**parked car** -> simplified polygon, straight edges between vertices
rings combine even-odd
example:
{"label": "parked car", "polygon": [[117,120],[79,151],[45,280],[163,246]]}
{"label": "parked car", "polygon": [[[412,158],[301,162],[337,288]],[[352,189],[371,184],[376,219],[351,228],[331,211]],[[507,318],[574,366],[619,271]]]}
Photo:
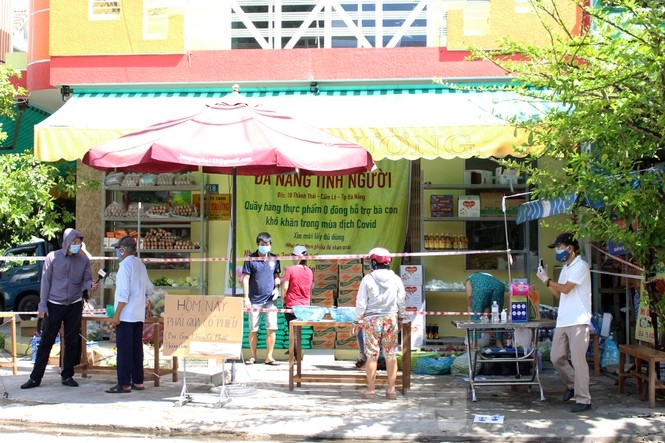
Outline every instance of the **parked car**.
{"label": "parked car", "polygon": [[[37,311],[40,298],[40,287],[43,264],[43,260],[31,260],[27,258],[21,261],[0,260],[0,298],[0,309],[4,311],[31,312]],[[50,245],[42,239],[10,248],[4,251],[3,256],[45,257],[51,249]],[[30,319],[31,315],[21,314],[20,318],[24,320]]]}

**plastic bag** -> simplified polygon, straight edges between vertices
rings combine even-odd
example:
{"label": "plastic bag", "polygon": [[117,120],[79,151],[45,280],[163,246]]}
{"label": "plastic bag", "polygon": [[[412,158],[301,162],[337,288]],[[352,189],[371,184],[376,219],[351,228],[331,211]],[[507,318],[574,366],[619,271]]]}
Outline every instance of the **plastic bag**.
{"label": "plastic bag", "polygon": [[[468,353],[464,353],[455,358],[453,363],[451,366],[451,374],[457,376],[469,377],[469,373],[468,358],[469,358]],[[475,375],[479,375],[481,364],[477,364],[475,370]]]}
{"label": "plastic bag", "polygon": [[451,367],[454,361],[454,358],[447,356],[439,358],[426,357],[422,357],[417,360],[416,367],[413,372],[414,374],[427,375],[443,375],[451,373]]}
{"label": "plastic bag", "polygon": [[119,186],[124,178],[125,174],[121,172],[115,172],[107,175],[105,179],[105,185],[108,186]]}
{"label": "plastic bag", "polygon": [[605,340],[604,348],[601,359],[601,366],[604,367],[612,365],[619,365],[619,349],[615,341],[610,337]]}

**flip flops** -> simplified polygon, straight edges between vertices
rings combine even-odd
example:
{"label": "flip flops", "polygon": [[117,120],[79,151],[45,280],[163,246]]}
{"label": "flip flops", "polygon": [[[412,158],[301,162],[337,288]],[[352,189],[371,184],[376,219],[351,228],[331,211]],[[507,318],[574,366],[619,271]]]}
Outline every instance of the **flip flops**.
{"label": "flip flops", "polygon": [[276,366],[280,364],[277,361],[273,360],[266,360],[264,363],[267,365]]}
{"label": "flip flops", "polygon": [[145,387],[143,386],[140,387],[135,385],[133,382],[131,385],[131,390],[141,391],[145,390]]}
{"label": "flip flops", "polygon": [[365,391],[361,394],[361,398],[364,399],[374,399],[375,397],[375,392],[373,391]]}
{"label": "flip flops", "polygon": [[250,358],[250,359],[245,361],[245,364],[248,365],[253,365],[255,363],[255,359],[254,358]]}
{"label": "flip flops", "polygon": [[115,394],[124,393],[131,393],[131,388],[129,389],[124,389],[120,386],[118,385],[116,385],[110,388],[105,391],[107,393]]}

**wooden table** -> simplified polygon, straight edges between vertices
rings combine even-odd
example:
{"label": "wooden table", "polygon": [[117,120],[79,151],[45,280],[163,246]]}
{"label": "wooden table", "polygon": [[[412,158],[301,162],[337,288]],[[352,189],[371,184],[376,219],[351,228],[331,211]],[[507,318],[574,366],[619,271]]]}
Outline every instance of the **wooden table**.
{"label": "wooden table", "polygon": [[[295,386],[300,387],[303,382],[320,383],[353,383],[365,385],[367,381],[366,375],[362,373],[350,374],[346,373],[332,374],[316,373],[304,374],[302,370],[302,361],[303,355],[306,351],[301,348],[302,332],[302,327],[316,326],[329,327],[351,327],[354,323],[346,322],[336,322],[331,320],[311,321],[291,320],[289,330],[289,390],[293,390]],[[401,391],[403,395],[410,388],[411,362],[411,321],[405,321],[401,323],[403,359],[402,370],[397,373],[396,385],[401,387]],[[387,374],[376,373],[376,385],[387,385]]]}
{"label": "wooden table", "polygon": [[[153,380],[156,387],[159,386],[161,376],[171,374],[174,382],[178,382],[178,361],[176,356],[172,357],[171,368],[160,368],[160,361],[161,331],[163,323],[163,319],[159,317],[145,319],[145,324],[153,324],[154,356],[152,370],[145,368],[145,381]],[[110,322],[112,319],[104,315],[84,315],[81,324],[82,346],[81,364],[75,368],[82,374],[82,377],[86,378],[88,374],[97,373],[116,372],[116,367],[95,365],[96,361],[89,365],[87,355],[87,339],[87,324],[89,321],[106,322]]]}
{"label": "wooden table", "polygon": [[[465,331],[466,337],[465,341],[468,353],[469,384],[472,395],[472,401],[476,402],[476,386],[504,385],[519,386],[517,385],[539,386],[541,399],[545,400],[539,376],[538,357],[537,345],[539,330],[543,328],[550,328],[555,326],[555,322],[551,320],[539,320],[537,321],[498,323],[483,323],[479,321],[452,321],[454,326]],[[485,348],[479,346],[477,338],[480,333],[512,333],[514,338],[517,330],[528,330],[528,342],[514,344],[524,349],[522,355],[514,348],[507,348],[506,357],[496,358],[490,358],[482,352]],[[475,378],[480,364],[496,364],[499,363],[515,363],[516,369],[516,376],[499,376],[482,379]],[[532,365],[531,378],[522,378],[519,369],[519,363],[528,363]],[[490,354],[494,357],[494,353]]]}
{"label": "wooden table", "polygon": [[[665,353],[644,345],[619,345],[619,351],[620,355],[619,364],[619,393],[624,394],[624,379],[627,377],[635,377],[637,381],[637,393],[641,394],[643,381],[647,381],[648,391],[649,407],[653,408],[656,407],[656,398],[655,391],[658,389],[665,389],[665,383],[656,379],[656,362],[665,363]],[[625,371],[626,355],[632,356],[635,360],[634,369],[630,371]],[[642,362],[647,363],[647,373],[642,372]]]}

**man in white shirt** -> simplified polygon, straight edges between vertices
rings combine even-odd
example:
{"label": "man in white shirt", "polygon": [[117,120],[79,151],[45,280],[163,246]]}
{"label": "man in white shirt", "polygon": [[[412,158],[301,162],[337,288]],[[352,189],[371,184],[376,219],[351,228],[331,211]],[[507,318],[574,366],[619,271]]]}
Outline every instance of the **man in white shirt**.
{"label": "man in white shirt", "polygon": [[[566,386],[563,397],[564,402],[574,398],[577,403],[571,411],[576,413],[591,410],[591,399],[589,389],[589,370],[586,356],[589,340],[589,326],[591,322],[591,277],[588,263],[579,256],[579,245],[571,233],[564,233],[559,235],[549,248],[556,248],[556,260],[564,265],[556,283],[547,275],[547,269],[539,266],[537,276],[548,288],[555,298],[559,299],[558,316],[551,351],[551,361]],[[569,353],[572,365],[568,360]]]}
{"label": "man in white shirt", "polygon": [[154,291],[154,287],[148,276],[146,268],[142,261],[136,257],[136,242],[134,238],[128,235],[123,237],[113,245],[120,264],[116,278],[115,301],[115,312],[111,323],[116,326],[117,370],[117,384],[105,392],[110,393],[129,393],[133,390],[144,390],[143,353],[143,343],[142,338],[146,307],[146,295],[151,295]]}

